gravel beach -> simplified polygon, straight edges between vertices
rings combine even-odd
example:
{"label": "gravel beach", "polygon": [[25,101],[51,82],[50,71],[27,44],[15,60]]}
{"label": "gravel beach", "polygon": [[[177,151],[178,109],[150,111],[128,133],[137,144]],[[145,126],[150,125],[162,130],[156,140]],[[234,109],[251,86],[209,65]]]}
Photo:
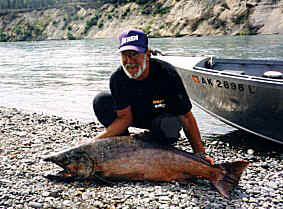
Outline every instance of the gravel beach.
{"label": "gravel beach", "polygon": [[[141,208],[165,208],[175,209],[184,208],[218,208],[270,208],[283,208],[283,146],[239,131],[233,132],[222,137],[216,136],[202,136],[207,148],[207,152],[215,159],[216,163],[220,163],[242,159],[250,161],[250,165],[244,173],[239,184],[232,194],[232,199],[228,200],[221,196],[207,180],[191,180],[184,183],[173,182],[169,183],[137,182],[120,182],[113,186],[102,185],[96,182],[86,181],[79,181],[63,183],[47,180],[44,176],[48,174],[54,174],[60,171],[59,167],[51,163],[42,162],[41,157],[69,147],[83,140],[92,138],[103,129],[101,125],[93,123],[84,123],[74,120],[67,120],[61,117],[44,115],[36,113],[26,113],[13,108],[0,107],[0,208],[22,209],[27,208],[103,208],[107,209],[122,208],[127,209]],[[186,139],[181,139],[176,146],[187,151],[192,151]]]}

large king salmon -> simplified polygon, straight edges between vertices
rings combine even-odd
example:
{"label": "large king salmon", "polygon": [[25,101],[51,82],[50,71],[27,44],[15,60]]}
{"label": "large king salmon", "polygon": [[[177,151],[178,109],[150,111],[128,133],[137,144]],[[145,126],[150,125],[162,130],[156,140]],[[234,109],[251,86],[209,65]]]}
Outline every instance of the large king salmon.
{"label": "large king salmon", "polygon": [[55,163],[64,169],[61,173],[61,177],[66,178],[71,177],[88,178],[92,177],[109,182],[112,180],[130,180],[169,181],[182,181],[194,177],[204,178],[209,180],[223,196],[230,199],[230,194],[234,187],[238,184],[241,174],[249,163],[245,161],[238,161],[230,163],[225,163],[217,165],[212,165],[198,156],[178,149],[172,146],[166,146],[152,141],[147,134],[140,135],[113,137],[93,140],[73,147],[69,149],[43,158],[46,161]]}

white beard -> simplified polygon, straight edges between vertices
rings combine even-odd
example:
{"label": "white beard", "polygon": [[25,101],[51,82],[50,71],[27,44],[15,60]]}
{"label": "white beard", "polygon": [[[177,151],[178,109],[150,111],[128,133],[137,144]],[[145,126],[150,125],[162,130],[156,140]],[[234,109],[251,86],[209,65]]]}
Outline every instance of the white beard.
{"label": "white beard", "polygon": [[128,72],[125,66],[124,64],[123,66],[122,59],[120,61],[122,67],[126,75],[131,79],[136,79],[140,77],[145,70],[146,68],[146,55],[144,55],[144,62],[142,67],[140,66],[139,65],[138,72],[133,75]]}

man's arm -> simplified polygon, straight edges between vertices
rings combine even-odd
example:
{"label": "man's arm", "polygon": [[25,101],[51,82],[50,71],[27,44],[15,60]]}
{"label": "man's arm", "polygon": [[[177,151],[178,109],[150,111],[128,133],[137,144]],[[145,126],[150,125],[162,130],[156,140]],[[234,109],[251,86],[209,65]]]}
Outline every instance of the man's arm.
{"label": "man's arm", "polygon": [[205,151],[205,149],[201,140],[200,132],[195,119],[191,111],[184,115],[180,116],[181,121],[183,122],[184,130],[185,133],[187,138],[189,139],[192,146],[194,152],[197,153],[204,153]]}
{"label": "man's arm", "polygon": [[117,117],[110,126],[109,126],[102,132],[95,137],[95,139],[103,138],[120,135],[121,134],[132,124],[133,117],[132,115],[131,106],[129,106],[121,110],[117,110]]}
{"label": "man's arm", "polygon": [[214,162],[212,158],[207,155],[205,153],[205,149],[202,142],[200,132],[195,119],[195,118],[190,110],[189,112],[188,112],[184,115],[180,116],[180,118],[182,122],[184,127],[184,131],[186,136],[190,142],[194,152],[201,155],[201,154],[205,154],[206,155],[204,156],[205,160],[206,160],[212,164],[214,164]]}

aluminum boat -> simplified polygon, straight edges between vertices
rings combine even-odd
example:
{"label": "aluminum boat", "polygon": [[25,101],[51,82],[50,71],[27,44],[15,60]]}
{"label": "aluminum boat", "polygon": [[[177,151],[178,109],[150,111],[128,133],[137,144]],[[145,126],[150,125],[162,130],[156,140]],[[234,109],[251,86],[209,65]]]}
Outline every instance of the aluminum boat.
{"label": "aluminum boat", "polygon": [[228,59],[213,57],[194,57],[172,56],[156,56],[156,58],[166,61],[176,67],[181,76],[186,87],[187,92],[195,105],[224,122],[232,126],[252,133],[278,143],[283,144],[283,61],[270,60]]}

